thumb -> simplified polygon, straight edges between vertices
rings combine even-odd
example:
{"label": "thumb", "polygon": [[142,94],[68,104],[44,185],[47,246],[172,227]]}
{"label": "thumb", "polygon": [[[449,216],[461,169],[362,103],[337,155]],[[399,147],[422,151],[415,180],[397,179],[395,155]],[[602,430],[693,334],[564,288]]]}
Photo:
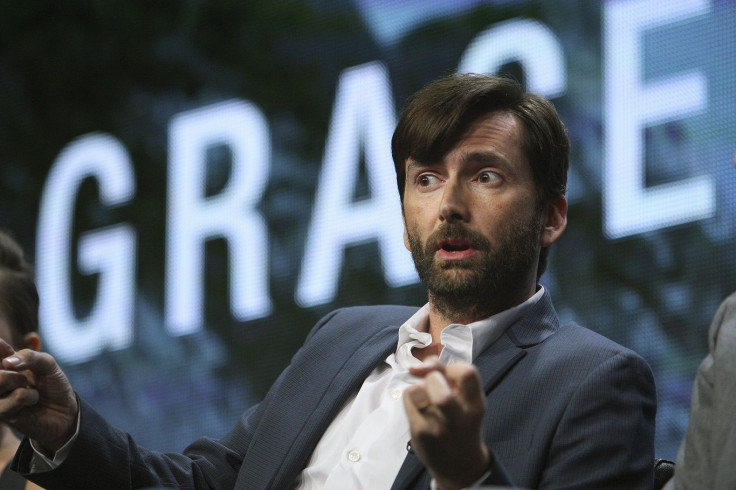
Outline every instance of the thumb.
{"label": "thumb", "polygon": [[58,366],[53,357],[49,353],[35,351],[28,349],[24,349],[13,353],[9,356],[2,359],[2,364],[5,369],[16,371],[29,370],[38,375],[48,375],[54,373]]}

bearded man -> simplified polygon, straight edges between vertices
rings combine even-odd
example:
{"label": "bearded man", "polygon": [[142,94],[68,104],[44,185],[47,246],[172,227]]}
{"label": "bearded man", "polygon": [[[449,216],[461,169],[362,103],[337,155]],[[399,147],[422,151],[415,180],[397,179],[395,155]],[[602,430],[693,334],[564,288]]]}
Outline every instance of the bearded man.
{"label": "bearded man", "polygon": [[569,155],[567,132],[549,100],[522,91],[517,83],[500,77],[455,74],[437,80],[415,94],[404,107],[391,144],[405,224],[405,241],[428,292],[428,303],[419,309],[399,306],[354,307],[333,311],[319,322],[261,403],[247,410],[229,434],[220,440],[200,439],[180,454],[159,454],[137,446],[130,437],[108,425],[94,410],[78,398],[49,354],[0,348],[4,370],[0,375],[0,418],[27,435],[13,467],[44,486],[71,488],[135,488],[160,486],[188,488],[297,489],[456,489],[484,484],[556,489],[652,488],[655,391],[651,370],[637,354],[577,324],[560,325],[548,292],[538,282],[546,267],[549,248],[563,234],[567,221],[566,185]]}

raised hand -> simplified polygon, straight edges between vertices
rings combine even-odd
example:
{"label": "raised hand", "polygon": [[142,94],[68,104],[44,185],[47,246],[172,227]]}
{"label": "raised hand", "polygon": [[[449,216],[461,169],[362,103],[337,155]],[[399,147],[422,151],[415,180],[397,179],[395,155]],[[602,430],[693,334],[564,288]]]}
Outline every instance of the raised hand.
{"label": "raised hand", "polygon": [[0,372],[0,421],[5,422],[18,431],[34,440],[40,450],[52,455],[72,437],[76,429],[77,416],[79,409],[77,398],[66,376],[62,371],[53,357],[49,354],[26,349],[16,352],[5,342],[0,339],[0,356],[3,368]]}
{"label": "raised hand", "polygon": [[424,463],[440,489],[449,490],[466,487],[480,479],[490,466],[493,458],[482,439],[482,423],[485,410],[485,398],[477,369],[470,364],[460,363],[445,366],[436,359],[428,359],[422,366],[410,369],[413,375],[423,377],[424,381],[405,390],[403,397],[411,433],[413,450]]}

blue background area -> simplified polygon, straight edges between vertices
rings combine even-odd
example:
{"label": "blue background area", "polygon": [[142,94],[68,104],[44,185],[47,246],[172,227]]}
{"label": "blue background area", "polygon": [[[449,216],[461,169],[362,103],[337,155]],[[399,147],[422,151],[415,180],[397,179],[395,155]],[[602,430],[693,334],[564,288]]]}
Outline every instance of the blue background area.
{"label": "blue background area", "polygon": [[[38,205],[49,168],[64,147],[79,136],[100,131],[114,135],[126,146],[135,167],[137,186],[135,200],[115,210],[100,206],[94,181],[83,184],[76,203],[73,240],[86,231],[126,221],[139,233],[134,341],[128,349],[101,352],[91,360],[64,366],[78,392],[108,418],[151,449],[178,451],[198,436],[222,436],[245,409],[258,401],[292,356],[315,321],[331,309],[346,305],[380,303],[422,304],[426,298],[421,285],[390,289],[384,282],[376,243],[346,249],[337,298],[329,304],[303,309],[293,300],[339,75],[344,69],[377,60],[388,68],[396,107],[427,81],[453,70],[473,37],[501,20],[533,18],[549,27],[561,41],[566,58],[567,90],[553,100],[569,129],[573,147],[568,230],[552,251],[550,269],[541,282],[551,291],[562,320],[573,319],[643,354],[654,370],[659,392],[657,454],[673,460],[687,423],[691,386],[696,367],[705,354],[707,326],[720,301],[736,288],[733,244],[736,215],[736,170],[732,167],[736,122],[736,3],[713,1],[707,14],[648,31],[643,40],[645,81],[697,69],[707,76],[707,109],[698,115],[645,129],[647,184],[654,185],[703,174],[715,177],[717,206],[714,217],[615,240],[604,238],[601,190],[604,121],[603,113],[602,4],[597,2],[368,1],[202,2],[119,2],[61,0],[48,7],[7,1],[0,9],[0,226],[12,230],[29,252],[35,251]],[[246,99],[260,108],[268,120],[273,148],[268,188],[259,207],[269,226],[270,276],[274,313],[268,318],[239,323],[229,312],[227,245],[218,239],[208,244],[206,258],[206,326],[197,334],[173,338],[163,327],[166,198],[167,124],[175,114],[233,98]],[[77,314],[83,317],[97,296],[96,279],[79,273],[72,263]],[[213,194],[227,181],[227,156],[213,152],[209,180]],[[506,71],[523,79],[523,74],[512,62]]]}

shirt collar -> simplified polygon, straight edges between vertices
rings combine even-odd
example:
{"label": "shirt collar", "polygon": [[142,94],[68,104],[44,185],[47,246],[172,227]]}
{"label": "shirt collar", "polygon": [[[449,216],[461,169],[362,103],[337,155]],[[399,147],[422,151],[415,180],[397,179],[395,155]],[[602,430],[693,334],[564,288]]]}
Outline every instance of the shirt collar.
{"label": "shirt collar", "polygon": [[[441,335],[441,341],[444,347],[440,359],[447,364],[460,361],[470,363],[484,350],[499,338],[506,330],[510,326],[540,300],[544,294],[544,287],[540,286],[538,291],[524,302],[518,305],[489,317],[467,325],[457,324],[449,324],[443,331]],[[415,359],[409,354],[412,347],[423,348],[431,343],[431,336],[428,332],[429,304],[427,303],[421,308],[400,327],[397,349],[397,359],[400,363],[415,364]]]}

